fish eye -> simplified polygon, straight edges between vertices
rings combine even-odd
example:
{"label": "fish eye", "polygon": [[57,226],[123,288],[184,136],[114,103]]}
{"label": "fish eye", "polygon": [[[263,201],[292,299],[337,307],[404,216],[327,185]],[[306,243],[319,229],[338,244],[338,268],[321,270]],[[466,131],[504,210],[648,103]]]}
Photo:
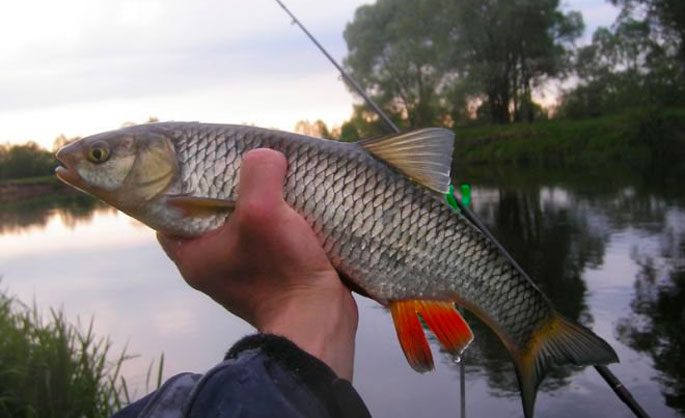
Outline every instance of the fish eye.
{"label": "fish eye", "polygon": [[106,145],[101,142],[93,144],[93,145],[88,152],[88,160],[92,162],[97,164],[104,163],[109,157],[109,151]]}

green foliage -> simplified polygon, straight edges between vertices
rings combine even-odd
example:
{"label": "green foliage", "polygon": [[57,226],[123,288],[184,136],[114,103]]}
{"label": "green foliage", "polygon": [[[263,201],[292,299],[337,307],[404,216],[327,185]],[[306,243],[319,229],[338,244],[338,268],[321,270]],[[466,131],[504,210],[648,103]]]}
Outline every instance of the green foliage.
{"label": "green foliage", "polygon": [[49,176],[29,177],[24,177],[15,179],[5,180],[0,180],[0,185],[9,185],[22,186],[35,185],[56,184],[60,184],[58,179],[53,175],[47,175]]}
{"label": "green foliage", "polygon": [[[388,133],[383,123],[376,114],[370,111],[364,106],[355,105],[351,118],[342,124],[339,135],[337,139],[347,142],[351,142],[360,139],[382,135]],[[397,114],[390,118],[397,126],[402,126],[401,119]]]}
{"label": "green foliage", "polygon": [[62,313],[51,309],[49,319],[42,318],[35,307],[31,309],[0,292],[0,394],[0,418],[53,418],[108,417],[129,401],[125,382],[120,376],[121,364],[129,358],[123,351],[113,362],[108,359],[111,346],[109,340],[96,338],[93,333],[92,322],[85,331],[67,323]]}
{"label": "green foliage", "polygon": [[439,119],[439,93],[445,72],[440,67],[442,43],[440,38],[443,34],[435,30],[435,22],[440,13],[436,0],[379,0],[373,5],[365,5],[357,8],[353,21],[347,25],[344,34],[349,53],[345,60],[345,64],[355,79],[365,88],[367,92],[391,114],[405,121],[408,128],[436,124]]}
{"label": "green foliage", "polygon": [[[374,4],[357,8],[354,19],[347,27],[344,34],[348,47],[345,63],[352,74],[375,100],[406,128],[458,122],[473,115],[473,103],[480,103],[490,121],[503,122],[534,119],[536,114],[531,91],[547,78],[561,74],[568,57],[570,44],[582,33],[583,24],[581,15],[577,12],[561,13],[558,0],[463,0],[459,1],[437,0],[379,0]],[[360,121],[367,125],[374,121],[364,116],[364,111],[356,110],[351,124],[359,129]]]}
{"label": "green foliage", "polygon": [[654,31],[659,33],[662,38],[665,39],[678,50],[678,57],[681,62],[685,63],[685,3],[681,0],[611,0],[613,4],[623,6],[624,13],[632,13],[636,11],[644,17],[644,21],[648,23]]}
{"label": "green foliage", "polygon": [[500,163],[518,165],[585,168],[603,166],[622,165],[642,170],[652,170],[661,165],[681,165],[685,158],[685,108],[657,111],[646,111],[638,108],[621,114],[586,120],[553,120],[530,124],[519,123],[506,126],[486,126],[458,129],[456,135],[455,159],[458,163]]}
{"label": "green foliage", "polygon": [[492,122],[505,123],[524,120],[532,122],[536,116],[532,96],[533,89],[549,78],[563,74],[573,41],[579,37],[584,27],[581,15],[577,12],[561,13],[559,0],[520,0],[516,1],[500,0],[463,0],[459,2],[445,1],[445,6],[454,16],[449,33],[453,40],[450,55],[455,67],[461,68],[461,78],[466,79],[481,98],[488,118]]}
{"label": "green foliage", "polygon": [[[685,104],[685,2],[678,0],[611,0],[624,8],[611,28],[598,28],[590,45],[576,49],[574,42],[585,28],[579,12],[562,12],[559,0],[380,0],[374,4],[359,7],[344,33],[349,52],[344,62],[352,75],[403,129],[432,125],[461,126],[477,123],[506,123],[547,119],[547,114],[533,99],[533,91],[552,80],[577,79],[575,86],[564,93],[557,115],[576,119],[615,114],[634,108],[678,107]],[[376,116],[362,104],[355,107],[352,117],[341,128],[340,137],[345,140],[373,135],[384,132]]]}
{"label": "green foliage", "polygon": [[576,54],[575,65],[576,72],[581,81],[578,86],[566,94],[560,111],[560,115],[575,118],[592,117],[619,112],[625,109],[636,107],[665,106],[675,106],[685,104],[685,73],[682,66],[675,57],[675,51],[658,33],[654,33],[652,26],[646,20],[637,20],[631,15],[625,12],[619,16],[613,28],[600,28],[594,33],[592,44],[579,49]]}
{"label": "green foliage", "polygon": [[35,143],[29,142],[22,145],[0,145],[0,180],[14,179],[19,178],[45,176],[52,175],[53,171],[57,164],[52,154]]}

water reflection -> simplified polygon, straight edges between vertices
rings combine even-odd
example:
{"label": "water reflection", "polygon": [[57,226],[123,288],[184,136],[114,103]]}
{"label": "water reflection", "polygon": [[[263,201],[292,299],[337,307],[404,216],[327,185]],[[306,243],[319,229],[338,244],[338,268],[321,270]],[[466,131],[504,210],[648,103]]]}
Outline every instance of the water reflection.
{"label": "water reflection", "polygon": [[15,234],[32,227],[45,227],[54,212],[59,216],[63,224],[70,228],[74,228],[79,223],[90,223],[96,210],[103,211],[115,211],[112,208],[83,193],[68,191],[67,192],[55,193],[40,197],[9,202],[0,203],[0,234]]}
{"label": "water reflection", "polygon": [[[570,210],[567,206],[572,197],[565,193],[554,193],[542,187],[518,189],[503,187],[493,190],[483,189],[476,186],[482,196],[475,204],[475,210],[495,235],[548,297],[556,308],[566,316],[590,327],[593,320],[585,301],[586,286],[581,273],[589,266],[596,266],[602,263],[605,246],[609,235],[600,228],[594,228],[583,212]],[[510,357],[496,336],[483,323],[470,316],[469,320],[477,337],[465,360],[470,367],[470,372],[484,374],[495,394],[503,396],[518,395],[518,385]],[[569,384],[571,374],[579,368],[562,367],[553,369],[544,381],[541,390],[552,391]]]}
{"label": "water reflection", "polygon": [[[675,417],[674,408],[684,414],[685,346],[681,333],[685,312],[685,232],[675,226],[685,224],[685,194],[682,189],[650,185],[649,179],[629,173],[581,173],[564,171],[488,170],[460,173],[461,179],[474,184],[474,210],[565,315],[594,328],[615,347],[624,363],[612,367],[654,416]],[[40,306],[64,306],[68,311],[85,316],[95,315],[99,333],[123,344],[127,341],[146,361],[164,352],[172,373],[188,370],[200,371],[212,366],[229,344],[251,330],[244,323],[226,314],[206,298],[189,290],[158,246],[151,231],[78,193],[0,206],[0,274],[4,275],[3,283],[27,301],[36,295]],[[408,367],[397,344],[391,319],[375,302],[360,300],[360,323],[354,381],[375,416],[454,416],[458,410],[458,372],[451,357],[436,355],[437,373],[418,376]],[[516,378],[510,358],[496,336],[476,318],[466,314],[477,338],[466,354],[469,416],[522,416]],[[554,370],[544,382],[536,407],[540,416],[573,417],[591,412],[598,416],[622,417],[629,414],[591,369],[562,368]],[[140,374],[145,364],[131,366],[130,375]]]}
{"label": "water reflection", "polygon": [[[593,320],[586,301],[587,288],[583,275],[587,269],[602,268],[606,247],[613,234],[629,229],[638,230],[643,236],[656,235],[661,240],[661,253],[656,256],[635,252],[632,260],[641,267],[636,279],[634,299],[630,305],[634,313],[618,323],[617,332],[621,342],[652,357],[667,405],[685,414],[685,334],[681,331],[685,320],[685,232],[673,233],[668,219],[675,205],[682,207],[683,195],[681,190],[663,186],[650,187],[650,182],[643,178],[631,178],[629,184],[613,175],[611,181],[593,182],[588,179],[578,180],[578,176],[557,181],[525,171],[517,174],[498,174],[494,183],[489,175],[470,173],[476,188],[475,211],[549,298],[561,313],[591,327]],[[474,318],[469,320],[477,337],[466,357],[467,372],[485,375],[496,396],[516,394],[518,387],[508,355],[495,335]],[[541,387],[541,391],[554,391],[570,383],[570,376],[580,368],[554,368]],[[548,187],[550,183],[564,186]]]}
{"label": "water reflection", "polygon": [[621,341],[638,351],[649,355],[660,374],[657,378],[661,388],[666,404],[685,414],[685,334],[682,329],[685,324],[685,233],[669,231],[661,241],[661,247],[657,255],[645,254],[636,249],[633,256],[641,268],[635,282],[635,294],[630,306],[633,311],[631,316],[620,320],[616,330]]}

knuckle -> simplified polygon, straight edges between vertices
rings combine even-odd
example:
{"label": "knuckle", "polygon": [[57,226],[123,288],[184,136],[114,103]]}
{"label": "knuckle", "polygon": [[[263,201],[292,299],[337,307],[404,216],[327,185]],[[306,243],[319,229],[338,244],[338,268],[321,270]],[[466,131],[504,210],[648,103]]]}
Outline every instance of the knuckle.
{"label": "knuckle", "polygon": [[276,209],[273,203],[260,199],[246,199],[235,213],[236,217],[241,229],[255,230],[270,222],[271,219],[273,219]]}

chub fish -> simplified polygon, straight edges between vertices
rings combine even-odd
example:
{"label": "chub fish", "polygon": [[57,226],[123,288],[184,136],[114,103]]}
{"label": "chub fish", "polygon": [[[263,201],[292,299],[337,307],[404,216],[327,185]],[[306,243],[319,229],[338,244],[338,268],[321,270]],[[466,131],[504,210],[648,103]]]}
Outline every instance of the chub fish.
{"label": "chub fish", "polygon": [[99,198],[158,231],[190,238],[220,226],[231,215],[237,196],[237,181],[243,153],[262,146],[282,152],[289,161],[284,190],[285,201],[304,217],[314,231],[331,262],[353,288],[390,308],[398,338],[409,364],[420,373],[433,369],[433,361],[421,320],[446,350],[459,356],[474,336],[454,305],[463,306],[483,320],[499,336],[514,361],[526,417],[532,417],[537,388],[549,367],[556,364],[594,365],[619,361],[613,349],[592,331],[559,315],[536,286],[513,266],[492,241],[463,216],[444,203],[443,194],[448,190],[454,133],[446,129],[430,128],[350,143],[337,142],[248,126],[170,122],[134,126],[85,138],[61,148],[56,155],[61,164],[55,174],[65,182]]}

